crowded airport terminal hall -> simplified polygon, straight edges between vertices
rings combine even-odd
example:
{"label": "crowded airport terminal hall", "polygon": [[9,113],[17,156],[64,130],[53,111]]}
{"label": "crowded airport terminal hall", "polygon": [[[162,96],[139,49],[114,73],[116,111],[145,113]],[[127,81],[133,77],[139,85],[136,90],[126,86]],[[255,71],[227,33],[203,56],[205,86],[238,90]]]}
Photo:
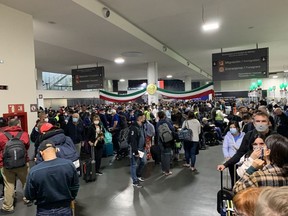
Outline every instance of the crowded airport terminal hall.
{"label": "crowded airport terminal hall", "polygon": [[288,216],[288,0],[87,0],[0,0],[0,215],[31,216]]}

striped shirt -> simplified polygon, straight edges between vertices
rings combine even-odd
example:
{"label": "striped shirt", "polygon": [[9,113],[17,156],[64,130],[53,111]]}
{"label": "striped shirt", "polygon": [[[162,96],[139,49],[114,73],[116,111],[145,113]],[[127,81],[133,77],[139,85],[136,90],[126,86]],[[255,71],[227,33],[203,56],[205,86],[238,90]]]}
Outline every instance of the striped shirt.
{"label": "striped shirt", "polygon": [[236,183],[233,189],[233,190],[235,194],[247,188],[252,187],[260,187],[269,186],[276,187],[287,186],[288,184],[288,173],[285,174],[284,170],[276,165],[274,164],[268,164],[261,170],[257,170],[253,167],[252,166],[248,168],[242,178],[239,179]]}

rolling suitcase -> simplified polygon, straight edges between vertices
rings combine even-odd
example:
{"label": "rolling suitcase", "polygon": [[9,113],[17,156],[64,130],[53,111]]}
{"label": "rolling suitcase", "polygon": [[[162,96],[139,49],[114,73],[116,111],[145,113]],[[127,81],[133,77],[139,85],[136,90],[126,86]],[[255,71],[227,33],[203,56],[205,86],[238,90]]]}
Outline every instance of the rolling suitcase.
{"label": "rolling suitcase", "polygon": [[85,180],[87,182],[95,181],[96,179],[95,161],[95,156],[94,147],[93,145],[91,148],[91,159],[85,160],[83,163],[83,180]]}
{"label": "rolling suitcase", "polygon": [[[217,196],[217,209],[218,213],[222,216],[232,216],[234,211],[233,204],[232,200],[234,195],[233,192],[233,191],[223,187],[223,171],[220,172],[221,184],[221,189],[218,191]],[[228,185],[228,178],[229,176],[227,174],[227,187]]]}
{"label": "rolling suitcase", "polygon": [[159,145],[153,145],[152,147],[151,145],[150,151],[152,158],[155,162],[155,164],[157,164],[161,162],[161,150]]}
{"label": "rolling suitcase", "polygon": [[103,147],[103,152],[102,156],[104,157],[113,156],[113,144],[111,143],[105,143]]}

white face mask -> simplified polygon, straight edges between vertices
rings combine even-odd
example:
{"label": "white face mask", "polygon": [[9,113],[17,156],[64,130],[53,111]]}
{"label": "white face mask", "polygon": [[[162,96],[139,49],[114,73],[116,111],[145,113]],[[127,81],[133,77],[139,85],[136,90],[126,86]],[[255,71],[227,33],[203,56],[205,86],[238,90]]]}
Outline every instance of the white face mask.
{"label": "white face mask", "polygon": [[95,126],[96,125],[100,124],[99,123],[98,119],[97,121],[94,121]]}
{"label": "white face mask", "polygon": [[47,122],[49,121],[49,118],[45,118],[44,121]]}
{"label": "white face mask", "polygon": [[257,123],[256,125],[255,123],[255,127],[258,132],[263,132],[267,130],[269,126],[268,125],[268,124]]}
{"label": "white face mask", "polygon": [[96,133],[99,133],[101,131],[99,127],[96,128]]}

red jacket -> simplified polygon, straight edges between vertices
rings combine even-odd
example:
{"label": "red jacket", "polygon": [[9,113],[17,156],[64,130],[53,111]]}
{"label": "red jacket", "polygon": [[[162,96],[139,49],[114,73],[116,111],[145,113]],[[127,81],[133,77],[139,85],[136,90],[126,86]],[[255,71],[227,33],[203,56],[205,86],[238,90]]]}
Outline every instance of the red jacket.
{"label": "red jacket", "polygon": [[[3,132],[0,132],[0,167],[3,167],[3,153],[6,143],[8,140],[8,139]],[[20,138],[20,140],[22,140],[25,146],[26,150],[26,161],[29,162],[28,152],[27,152],[30,146],[30,142],[29,135],[27,132],[23,131],[22,135]],[[22,131],[22,128],[18,126],[11,126],[13,127],[8,127],[4,129],[4,132],[9,132],[12,136],[16,136],[18,133],[18,132]]]}

